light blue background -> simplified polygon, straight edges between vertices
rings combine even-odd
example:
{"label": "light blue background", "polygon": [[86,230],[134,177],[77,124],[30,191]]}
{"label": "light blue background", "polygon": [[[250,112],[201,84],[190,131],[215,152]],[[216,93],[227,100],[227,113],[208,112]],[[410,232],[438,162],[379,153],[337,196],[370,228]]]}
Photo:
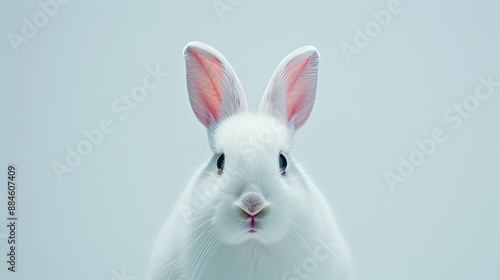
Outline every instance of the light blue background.
{"label": "light blue background", "polygon": [[[342,42],[353,44],[354,28],[362,28],[373,19],[370,12],[384,9],[389,1],[284,1],[244,0],[219,18],[211,0],[169,1],[73,1],[61,6],[57,14],[15,53],[6,34],[10,32],[21,33],[22,17],[31,18],[40,8],[36,1],[2,1],[0,5],[1,94],[0,135],[0,185],[6,186],[6,164],[13,162],[18,166],[18,214],[18,274],[8,273],[4,261],[0,267],[0,279],[119,279],[113,271],[143,279],[153,241],[194,169],[210,155],[204,129],[195,118],[188,103],[182,47],[191,40],[203,41],[217,48],[232,64],[245,88],[250,107],[255,111],[270,76],[282,58],[297,47],[308,44],[316,46],[321,54],[317,101],[309,122],[297,133],[294,157],[303,162],[334,208],[341,228],[352,250],[358,279],[393,280],[451,280],[500,279],[500,241],[500,87],[456,131],[443,121],[442,113],[474,92],[479,76],[492,75],[494,81],[500,81],[500,5],[498,1],[459,1],[401,0],[402,11],[348,63],[339,46]],[[431,136],[432,129],[442,127],[449,138],[405,181],[392,192],[384,178],[385,171],[397,172],[398,156],[407,157],[416,147],[413,140]],[[82,129],[95,129],[103,118],[110,118],[116,127],[72,173],[65,174],[61,183],[51,168],[52,161],[64,162],[66,145],[73,147],[83,139]],[[126,119],[121,120],[110,110],[111,102],[143,82],[147,66],[157,66],[170,74]],[[6,187],[1,187],[0,234],[6,234]],[[7,249],[5,239],[1,239],[0,250],[3,259]]]}

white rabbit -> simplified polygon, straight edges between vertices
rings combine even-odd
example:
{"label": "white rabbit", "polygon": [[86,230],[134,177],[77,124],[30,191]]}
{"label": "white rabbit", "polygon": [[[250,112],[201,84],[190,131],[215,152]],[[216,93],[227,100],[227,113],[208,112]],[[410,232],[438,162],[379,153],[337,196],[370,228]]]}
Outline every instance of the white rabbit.
{"label": "white rabbit", "polygon": [[295,131],[305,123],[311,112],[315,99],[319,54],[313,46],[304,46],[289,54],[276,69],[265,91],[258,114],[248,112],[246,99],[239,80],[231,66],[221,54],[211,47],[199,42],[190,42],[184,49],[187,71],[187,83],[190,103],[196,116],[207,129],[210,147],[213,153],[211,159],[200,167],[191,180],[158,237],[152,252],[149,279],[155,280],[190,279],[219,280],[290,280],[313,279],[343,280],[352,278],[351,266],[347,248],[337,226],[330,208],[323,196],[306,173],[290,156]]}

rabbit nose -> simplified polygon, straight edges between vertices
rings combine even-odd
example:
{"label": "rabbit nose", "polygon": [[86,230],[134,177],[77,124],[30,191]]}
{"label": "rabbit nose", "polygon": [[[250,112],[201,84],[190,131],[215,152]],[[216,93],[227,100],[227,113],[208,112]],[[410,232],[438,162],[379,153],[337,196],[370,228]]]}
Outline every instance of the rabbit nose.
{"label": "rabbit nose", "polygon": [[262,218],[269,213],[268,204],[264,198],[260,193],[253,192],[249,192],[242,195],[236,204],[243,217],[248,218],[254,218],[258,217]]}

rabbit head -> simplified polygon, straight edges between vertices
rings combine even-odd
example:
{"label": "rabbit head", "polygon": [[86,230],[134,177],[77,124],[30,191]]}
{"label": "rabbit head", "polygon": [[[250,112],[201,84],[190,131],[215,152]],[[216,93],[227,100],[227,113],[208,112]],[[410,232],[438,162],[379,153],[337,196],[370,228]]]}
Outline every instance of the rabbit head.
{"label": "rabbit head", "polygon": [[276,69],[266,89],[257,113],[249,113],[244,92],[239,80],[232,67],[222,55],[210,46],[197,42],[191,42],[184,49],[187,72],[187,81],[190,104],[198,120],[207,128],[209,143],[213,156],[203,171],[193,191],[205,194],[204,199],[208,201],[198,214],[200,224],[204,222],[213,230],[220,241],[229,244],[239,244],[248,240],[254,240],[264,244],[272,244],[280,241],[295,230],[304,231],[304,221],[310,218],[312,203],[306,180],[297,169],[290,155],[295,131],[305,123],[311,112],[315,98],[319,54],[313,46],[306,46],[298,49],[286,56]]}

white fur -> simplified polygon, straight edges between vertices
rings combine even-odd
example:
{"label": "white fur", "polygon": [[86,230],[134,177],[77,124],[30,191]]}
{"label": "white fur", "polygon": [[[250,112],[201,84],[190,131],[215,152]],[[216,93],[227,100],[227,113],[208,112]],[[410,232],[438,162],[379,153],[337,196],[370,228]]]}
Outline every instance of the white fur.
{"label": "white fur", "polygon": [[[298,163],[290,156],[295,130],[307,120],[314,100],[316,81],[316,68],[318,55],[314,48],[306,47],[292,53],[278,67],[277,72],[285,73],[280,79],[286,79],[286,72],[280,71],[287,66],[287,61],[303,61],[310,76],[305,79],[299,75],[306,82],[304,91],[288,88],[304,95],[295,116],[287,116],[287,104],[269,104],[265,102],[287,102],[287,91],[282,87],[275,93],[269,85],[258,113],[251,113],[237,103],[231,111],[231,103],[219,104],[225,107],[223,118],[212,118],[209,124],[205,115],[211,111],[203,106],[201,97],[192,103],[193,111],[202,108],[205,119],[200,121],[207,126],[213,157],[197,170],[159,235],[152,254],[149,279],[156,280],[184,279],[189,280],[201,279],[210,280],[281,280],[318,279],[341,280],[351,279],[351,270],[347,247],[337,227],[331,210],[323,196]],[[239,198],[248,192],[257,193],[266,200],[268,213],[265,217],[257,219],[258,233],[248,233],[248,220],[243,218],[235,205]],[[221,62],[221,55],[200,43],[190,43],[186,49],[193,45],[205,55],[212,55]],[[281,175],[278,158],[281,153],[286,157],[288,164],[285,175]],[[225,156],[224,171],[220,175],[216,163],[222,152]],[[235,75],[229,65],[228,75],[235,79]],[[221,103],[235,98],[223,97]],[[269,84],[279,84],[274,77]],[[237,96],[244,96],[238,87]],[[194,76],[193,81],[202,79]],[[304,59],[316,64],[310,65]],[[225,94],[232,94],[226,89]]]}

